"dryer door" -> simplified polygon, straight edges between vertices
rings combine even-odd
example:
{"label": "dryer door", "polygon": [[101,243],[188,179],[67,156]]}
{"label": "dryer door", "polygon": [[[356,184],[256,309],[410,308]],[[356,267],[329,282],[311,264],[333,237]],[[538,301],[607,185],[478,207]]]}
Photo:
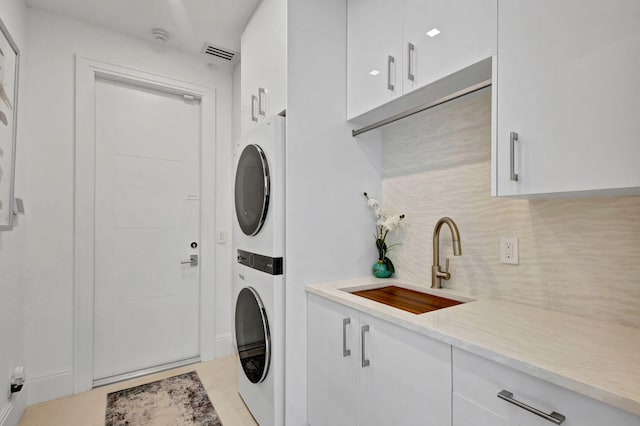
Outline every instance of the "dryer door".
{"label": "dryer door", "polygon": [[259,383],[265,380],[269,371],[271,348],[269,325],[266,311],[258,293],[251,287],[245,287],[239,293],[236,304],[235,317],[236,339],[240,363],[247,378],[253,383]]}
{"label": "dryer door", "polygon": [[252,144],[246,146],[241,154],[236,171],[235,184],[235,204],[236,214],[240,227],[244,234],[251,236],[258,234],[263,225],[266,218],[269,204],[270,190],[270,179],[268,162],[263,150],[257,145]]}

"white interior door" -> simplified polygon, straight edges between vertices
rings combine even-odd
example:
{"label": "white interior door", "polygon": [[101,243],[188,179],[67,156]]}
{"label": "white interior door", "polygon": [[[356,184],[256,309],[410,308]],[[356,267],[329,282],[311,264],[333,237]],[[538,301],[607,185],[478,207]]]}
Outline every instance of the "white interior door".
{"label": "white interior door", "polygon": [[95,271],[94,350],[93,381],[199,357],[199,306],[200,288],[199,267],[180,263],[199,253],[199,248],[192,248],[192,241],[200,245],[200,102],[183,96],[98,78],[95,85],[96,112],[95,205]]}

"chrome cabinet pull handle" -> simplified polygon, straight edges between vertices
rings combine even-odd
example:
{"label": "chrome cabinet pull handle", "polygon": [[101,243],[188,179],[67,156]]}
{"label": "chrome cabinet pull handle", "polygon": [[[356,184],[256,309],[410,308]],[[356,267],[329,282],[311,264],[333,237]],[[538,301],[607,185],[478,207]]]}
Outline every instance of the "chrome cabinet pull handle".
{"label": "chrome cabinet pull handle", "polygon": [[259,88],[258,93],[258,114],[262,116],[266,116],[266,89],[262,88]]}
{"label": "chrome cabinet pull handle", "polygon": [[343,320],[342,329],[343,353],[343,357],[347,357],[351,355],[351,350],[347,349],[346,334],[346,327],[351,323],[351,319],[349,318],[344,318]]}
{"label": "chrome cabinet pull handle", "polygon": [[415,81],[415,76],[413,72],[412,73],[413,67],[413,62],[415,54],[415,45],[412,43],[408,43],[408,74],[407,78],[411,81]]}
{"label": "chrome cabinet pull handle", "polygon": [[387,75],[388,79],[388,90],[393,91],[395,90],[395,86],[392,82],[391,76],[392,72],[392,64],[393,64],[395,69],[395,60],[393,56],[389,55],[388,58],[388,71]]}
{"label": "chrome cabinet pull handle", "polygon": [[510,180],[518,182],[518,174],[515,173],[515,141],[519,141],[517,132],[511,131],[510,134]]}
{"label": "chrome cabinet pull handle", "polygon": [[369,325],[365,325],[361,327],[361,364],[363,368],[369,366],[370,364],[370,360],[366,358],[365,350],[365,346],[366,332],[369,332]]}
{"label": "chrome cabinet pull handle", "polygon": [[258,118],[256,114],[256,109],[258,98],[254,95],[252,95],[251,98],[251,117],[252,121],[257,122],[258,120]]}
{"label": "chrome cabinet pull handle", "polygon": [[502,399],[508,402],[525,410],[543,418],[557,425],[561,424],[565,421],[566,417],[560,413],[554,412],[548,414],[528,405],[513,398],[513,393],[506,390],[502,390],[497,394],[498,398]]}

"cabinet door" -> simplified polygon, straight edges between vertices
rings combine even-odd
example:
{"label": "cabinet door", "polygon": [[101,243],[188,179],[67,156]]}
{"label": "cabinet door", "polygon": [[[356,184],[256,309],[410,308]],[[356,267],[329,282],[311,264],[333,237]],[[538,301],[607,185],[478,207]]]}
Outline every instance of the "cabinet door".
{"label": "cabinet door", "polygon": [[[600,426],[604,425],[627,426],[640,426],[640,417],[613,407],[604,403],[576,393],[468,352],[453,347],[453,386],[454,394],[466,399],[514,425],[525,426],[547,426],[552,423],[522,408],[497,397],[498,393],[504,390],[511,392],[514,399],[545,413],[557,412],[567,417],[562,426]],[[454,414],[456,411],[456,402],[454,398]],[[475,422],[468,425],[476,426]]]}
{"label": "cabinet door", "polygon": [[[385,0],[348,0],[348,15],[347,38],[348,47],[347,70],[347,114],[350,119],[381,105],[402,94],[402,78],[400,74],[402,67],[402,6],[397,2]],[[393,58],[392,62],[389,57]]]}
{"label": "cabinet door", "polygon": [[[497,50],[497,0],[405,0],[404,13],[404,39],[405,65],[402,71],[402,77],[404,81],[404,94],[409,92],[446,76],[496,54]],[[409,49],[409,44],[413,44],[413,50]]]}
{"label": "cabinet door", "polygon": [[[640,43],[640,2],[636,0],[500,0],[498,25],[497,122],[497,194],[506,196],[633,188],[640,188],[640,142],[640,121],[637,116],[640,109]],[[514,161],[518,181],[510,180],[510,132],[518,132],[518,141],[514,143]]]}
{"label": "cabinet door", "polygon": [[452,402],[453,406],[452,415],[452,426],[509,426],[508,422],[504,419],[489,411],[469,400],[453,392],[453,398]]}
{"label": "cabinet door", "polygon": [[[247,25],[241,37],[241,132],[244,134],[266,118],[279,113],[286,108],[286,0],[263,0],[259,5]],[[257,97],[253,107],[254,115],[259,121],[252,121],[252,96]]]}
{"label": "cabinet door", "polygon": [[357,409],[358,337],[358,324],[357,312],[344,306],[313,295],[309,295],[308,302],[308,419],[310,426],[357,425]]}
{"label": "cabinet door", "polygon": [[368,365],[359,360],[360,377],[359,390],[360,397],[359,410],[360,425],[446,426],[451,424],[451,346],[361,313],[361,331],[363,326],[369,326],[369,331],[361,332],[364,341],[362,358],[369,361]]}

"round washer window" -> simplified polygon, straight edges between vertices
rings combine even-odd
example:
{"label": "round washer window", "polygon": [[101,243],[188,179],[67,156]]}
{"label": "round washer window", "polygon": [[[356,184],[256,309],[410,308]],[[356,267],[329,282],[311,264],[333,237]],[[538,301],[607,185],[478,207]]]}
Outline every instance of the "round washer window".
{"label": "round washer window", "polygon": [[251,236],[256,235],[262,227],[266,218],[269,203],[270,189],[270,180],[268,163],[265,155],[262,149],[258,146],[252,144],[245,147],[240,157],[236,171],[235,186],[235,204],[236,214],[240,227],[244,234]]}
{"label": "round washer window", "polygon": [[267,376],[270,363],[270,337],[268,320],[264,306],[257,292],[251,287],[245,287],[239,293],[236,304],[235,317],[236,340],[240,363],[247,378],[253,383],[262,382]]}

